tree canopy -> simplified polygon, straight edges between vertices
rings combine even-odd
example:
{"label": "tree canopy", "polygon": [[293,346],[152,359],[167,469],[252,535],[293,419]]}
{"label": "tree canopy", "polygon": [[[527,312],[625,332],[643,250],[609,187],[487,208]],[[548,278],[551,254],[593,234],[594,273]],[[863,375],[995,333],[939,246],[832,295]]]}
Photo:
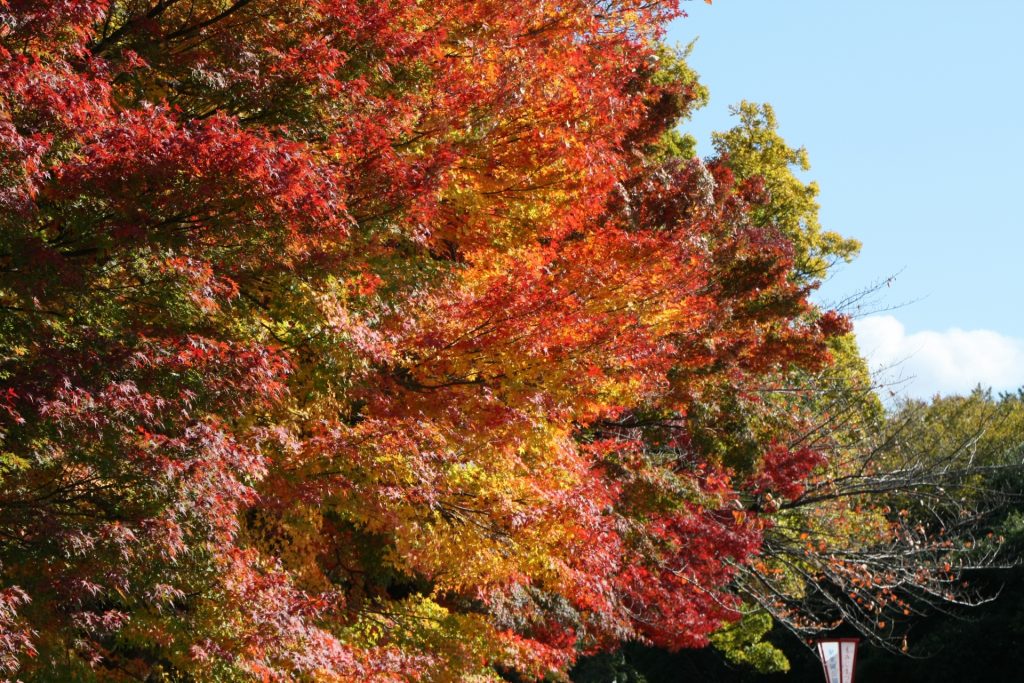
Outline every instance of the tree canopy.
{"label": "tree canopy", "polygon": [[[672,649],[706,646],[713,634],[740,656],[758,657],[757,639],[767,613],[799,627],[817,623],[793,606],[825,572],[838,581],[867,581],[888,566],[853,571],[838,554],[867,536],[900,542],[899,519],[853,505],[857,491],[835,488],[857,473],[850,431],[823,431],[837,390],[863,395],[850,353],[848,319],[807,299],[829,259],[850,257],[856,245],[817,226],[813,190],[791,173],[804,157],[777,138],[770,108],[741,107],[741,127],[716,139],[717,155],[700,161],[673,129],[707,94],[683,59],[659,43],[677,3],[624,0],[501,3],[489,0],[0,0],[0,672],[23,680],[148,681],[477,681],[561,677],[579,657],[635,641]],[[932,563],[915,565],[914,586],[947,579]],[[828,536],[841,522],[862,532],[837,546]],[[904,604],[888,589],[870,598],[879,609]],[[841,414],[868,420],[870,400]]]}

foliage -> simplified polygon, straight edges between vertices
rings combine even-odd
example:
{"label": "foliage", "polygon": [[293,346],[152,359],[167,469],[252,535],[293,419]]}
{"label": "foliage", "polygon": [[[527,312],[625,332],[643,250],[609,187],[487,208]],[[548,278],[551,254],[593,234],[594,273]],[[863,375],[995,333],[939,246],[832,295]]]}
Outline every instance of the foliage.
{"label": "foliage", "polygon": [[755,211],[755,220],[776,225],[797,244],[797,274],[802,277],[821,279],[835,259],[850,261],[860,249],[860,243],[831,231],[822,231],[818,218],[817,196],[820,190],[815,182],[803,183],[795,173],[810,170],[809,156],[805,148],[790,148],[777,132],[778,124],[773,108],[768,104],[758,105],[744,100],[732,110],[740,121],[733,129],[713,135],[715,150],[725,157],[731,169],[740,179],[759,178],[772,201]]}
{"label": "foliage", "polygon": [[[809,192],[794,190],[798,202],[743,165],[737,148],[705,161],[679,157],[667,131],[706,96],[690,70],[657,42],[676,4],[629,0],[548,2],[295,0],[0,0],[0,430],[0,668],[25,680],[474,681],[560,677],[579,656],[633,640],[669,648],[698,647],[739,616],[772,534],[789,539],[797,530],[777,515],[827,488],[835,449],[799,439],[822,403],[814,387],[785,400],[761,400],[800,378],[825,376],[849,322],[808,302],[818,257],[849,252],[806,222]],[[883,530],[895,522],[869,514]]]}
{"label": "foliage", "polygon": [[743,619],[728,626],[712,636],[712,642],[718,648],[724,651],[731,662],[746,665],[760,672],[789,671],[790,665],[783,652],[763,638],[772,628],[773,622],[769,614],[763,611],[747,615]]}
{"label": "foliage", "polygon": [[[912,557],[919,567],[929,564],[923,557],[934,550],[935,539],[959,550],[943,554],[957,580],[939,575],[931,593],[909,601],[905,612],[884,604],[887,635],[898,635],[887,644],[874,637],[861,642],[857,678],[960,681],[1013,679],[1018,666],[1012,647],[1022,636],[1024,584],[1019,560],[1023,528],[1021,510],[1021,464],[1024,453],[1024,406],[1018,393],[996,397],[979,389],[966,396],[937,397],[931,401],[905,401],[875,425],[881,437],[874,441],[882,449],[874,456],[886,462],[887,477],[853,477],[844,486],[851,490],[872,486],[872,500],[888,507],[899,528],[915,532],[914,539],[890,550]],[[615,670],[655,683],[678,679],[683,671],[688,681],[821,681],[821,665],[804,641],[783,631],[784,615],[770,632],[761,633],[764,623],[746,629],[744,619],[712,636],[712,642],[724,648],[727,657],[718,659],[703,652],[669,652],[628,647],[620,651]],[[787,675],[754,672],[752,667],[733,668],[744,645],[731,641],[745,635],[763,638],[762,645],[779,649],[793,666]],[[846,610],[868,602],[864,582],[842,584],[843,576],[822,574],[808,594],[820,615],[826,611],[821,594],[830,596]],[[860,553],[867,562],[898,567],[884,556],[887,550],[885,539],[878,543],[862,543],[844,554]],[[573,672],[575,682],[609,680],[579,665]],[[861,617],[851,612],[833,635],[849,636]],[[766,538],[764,556],[778,551],[779,539]],[[844,591],[853,588],[855,600],[839,603]],[[810,558],[804,555],[805,567],[814,568]],[[994,552],[995,562],[983,561]]]}

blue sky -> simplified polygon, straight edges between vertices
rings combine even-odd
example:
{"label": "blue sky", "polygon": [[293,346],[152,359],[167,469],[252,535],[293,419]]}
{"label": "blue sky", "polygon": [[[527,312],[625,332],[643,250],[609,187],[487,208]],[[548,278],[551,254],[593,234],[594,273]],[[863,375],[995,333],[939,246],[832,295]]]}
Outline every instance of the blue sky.
{"label": "blue sky", "polygon": [[806,177],[819,181],[822,225],[863,241],[861,257],[841,269],[823,287],[819,300],[839,300],[877,281],[898,275],[883,291],[881,305],[898,307],[861,321],[857,329],[862,348],[876,364],[899,363],[894,374],[917,377],[904,386],[911,396],[965,391],[978,382],[1005,390],[1024,384],[1024,275],[1019,264],[1024,256],[1024,44],[1024,0],[900,0],[886,4],[844,3],[821,0],[716,0],[711,7],[700,1],[682,3],[689,16],[673,23],[667,40],[682,44],[698,37],[690,62],[711,90],[711,104],[684,127],[698,138],[702,154],[710,153],[709,132],[730,127],[729,105],[744,99],[773,104],[786,141],[808,149],[813,170]]}

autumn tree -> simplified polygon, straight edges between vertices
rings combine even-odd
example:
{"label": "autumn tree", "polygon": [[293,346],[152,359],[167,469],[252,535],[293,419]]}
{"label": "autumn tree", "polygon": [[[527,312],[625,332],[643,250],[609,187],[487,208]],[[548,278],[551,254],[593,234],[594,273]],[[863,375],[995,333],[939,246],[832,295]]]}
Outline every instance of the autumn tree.
{"label": "autumn tree", "polygon": [[[924,614],[983,603],[994,595],[961,580],[976,570],[1009,561],[998,543],[977,543],[978,525],[1009,502],[1009,496],[988,490],[979,498],[975,489],[988,480],[988,466],[971,455],[978,451],[975,435],[960,424],[940,440],[925,436],[926,427],[914,429],[915,437],[907,437],[908,422],[921,411],[907,407],[899,416],[887,416],[851,333],[828,339],[832,362],[816,368],[795,363],[744,375],[717,375],[690,397],[685,413],[664,410],[617,423],[639,437],[650,457],[667,459],[664,433],[684,434],[692,457],[726,464],[737,484],[736,515],[757,514],[763,526],[757,558],[740,564],[730,586],[743,597],[742,618],[726,625],[710,639],[732,663],[768,671],[789,668],[784,654],[763,639],[773,628],[784,627],[805,639],[840,626],[860,632],[878,646],[898,653],[906,648],[905,634]],[[750,211],[753,223],[776,227],[793,244],[795,264],[788,277],[812,289],[836,261],[850,259],[860,245],[823,229],[818,221],[817,186],[798,177],[809,167],[806,151],[791,149],[779,135],[771,107],[744,102],[734,110],[739,120],[734,129],[714,135],[716,157],[707,162],[724,166],[768,197]],[[631,672],[629,656],[647,656],[634,649],[626,658],[601,656],[584,661],[574,675],[600,678]],[[818,462],[804,477],[793,470],[770,483],[755,471],[775,458],[793,457],[789,465],[776,461],[770,469],[781,470],[801,462],[796,453]],[[655,152],[663,160],[670,143],[682,137],[672,132]],[[813,308],[802,314],[812,319],[822,312]]]}
{"label": "autumn tree", "polygon": [[810,304],[804,257],[841,251],[826,241],[804,249],[771,185],[726,153],[705,161],[680,157],[668,131],[705,95],[690,71],[657,41],[676,4],[621,0],[517,3],[324,0],[1,0],[0,16],[0,376],[4,384],[0,407],[0,668],[24,680],[165,680],[456,681],[556,677],[581,655],[634,639],[674,648],[700,646],[743,612],[737,580],[763,551],[773,500],[794,501],[812,490],[830,453],[780,438],[800,430],[774,402],[757,402],[755,392],[802,373],[826,372],[847,320]]}
{"label": "autumn tree", "polygon": [[859,252],[860,244],[833,231],[823,230],[819,220],[817,197],[820,189],[815,181],[805,182],[798,175],[811,169],[807,149],[790,147],[778,133],[778,120],[771,105],[743,101],[731,109],[738,120],[737,125],[727,131],[713,134],[714,149],[740,179],[757,178],[771,196],[771,201],[753,212],[755,222],[775,225],[793,241],[797,251],[795,276],[820,281],[837,261],[849,261]]}
{"label": "autumn tree", "polygon": [[[788,503],[775,515],[776,527],[765,537],[760,557],[765,567],[793,567],[787,572],[750,577],[754,589],[770,580],[780,593],[761,592],[766,597],[788,596],[789,611],[779,611],[771,599],[766,607],[779,615],[772,630],[765,611],[755,611],[712,637],[724,653],[672,652],[635,646],[582,660],[572,672],[573,681],[633,680],[657,683],[685,675],[695,680],[820,681],[822,671],[816,656],[784,627],[812,627],[815,622],[849,636],[859,627],[867,638],[858,657],[858,677],[890,677],[914,681],[1012,678],[1016,663],[1006,647],[1017,640],[1024,574],[1020,565],[1022,462],[1024,455],[1024,412],[1020,394],[994,395],[979,389],[968,395],[899,402],[875,423],[876,434],[860,444],[860,462],[865,466],[823,486],[810,484],[803,498]],[[850,525],[864,522],[868,514],[885,519],[875,538],[851,532]],[[784,654],[794,666],[785,678],[763,674],[778,668],[772,660]],[[833,532],[823,533],[813,522],[826,510]],[[940,567],[926,582],[921,568]],[[844,499],[863,505],[861,511],[842,503]],[[803,571],[813,579],[792,580]],[[965,661],[963,651],[979,654]],[[816,547],[824,540],[826,552]]]}

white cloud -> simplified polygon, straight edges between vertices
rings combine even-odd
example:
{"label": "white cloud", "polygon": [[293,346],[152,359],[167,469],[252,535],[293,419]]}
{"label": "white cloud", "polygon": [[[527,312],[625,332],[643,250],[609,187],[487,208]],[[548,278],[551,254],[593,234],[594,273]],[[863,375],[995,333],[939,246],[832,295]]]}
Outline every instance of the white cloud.
{"label": "white cloud", "polygon": [[925,331],[908,334],[902,323],[891,315],[874,315],[855,321],[855,331],[861,351],[867,359],[872,370],[881,370],[882,381],[900,383],[893,390],[912,397],[929,398],[937,393],[945,395],[966,393],[979,384],[997,391],[1014,390],[1024,385],[1024,340],[1005,336],[991,330],[963,330],[955,327],[942,332]]}

